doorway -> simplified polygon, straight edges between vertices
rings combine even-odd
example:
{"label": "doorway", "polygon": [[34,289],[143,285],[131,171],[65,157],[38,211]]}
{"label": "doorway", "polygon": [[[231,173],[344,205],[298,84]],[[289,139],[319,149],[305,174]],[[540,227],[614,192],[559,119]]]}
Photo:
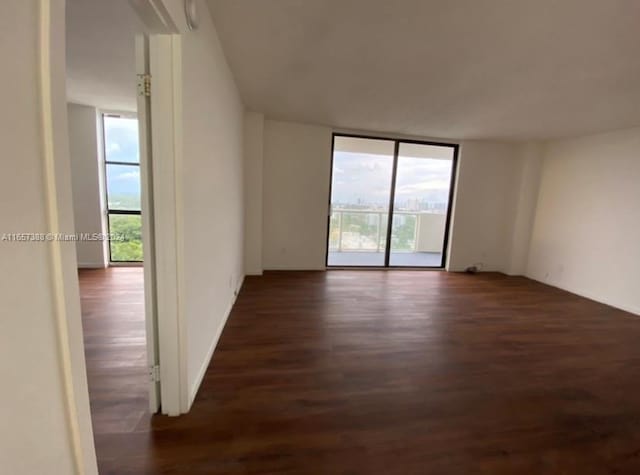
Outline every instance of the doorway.
{"label": "doorway", "polygon": [[151,111],[148,88],[142,87],[150,73],[149,59],[151,38],[157,37],[141,23],[134,8],[127,2],[100,2],[96,0],[73,0],[66,3],[66,75],[70,166],[75,230],[81,236],[96,236],[100,238],[77,242],[76,250],[81,268],[78,273],[84,357],[94,445],[100,462],[112,456],[110,441],[115,436],[127,437],[150,424],[153,416],[161,410],[160,353],[158,330],[155,255],[156,230],[154,226],[155,204],[153,197],[153,136],[149,118]]}
{"label": "doorway", "polygon": [[446,254],[458,150],[457,144],[382,138],[334,133],[333,137],[326,267],[388,267],[445,268]]}

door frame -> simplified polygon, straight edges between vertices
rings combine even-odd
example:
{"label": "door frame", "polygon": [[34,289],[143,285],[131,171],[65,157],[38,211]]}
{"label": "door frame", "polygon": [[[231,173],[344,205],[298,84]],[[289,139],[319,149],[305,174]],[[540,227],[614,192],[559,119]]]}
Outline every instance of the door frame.
{"label": "door frame", "polygon": [[[146,351],[149,380],[149,409],[151,413],[158,413],[161,408],[161,385],[159,376],[160,348],[158,337],[157,291],[155,230],[153,187],[153,148],[150,97],[146,94],[145,77],[150,74],[149,61],[150,49],[148,35],[136,35],[135,42],[135,57],[137,81],[137,105],[140,187],[141,193],[140,208],[143,248],[143,263]],[[109,223],[108,188],[106,181],[107,174],[106,145],[106,140],[102,140],[105,148],[105,193],[107,197],[106,207],[107,211],[107,223]],[[111,250],[109,245],[109,263],[113,265]]]}
{"label": "door frame", "polygon": [[189,392],[187,366],[186,323],[184,313],[184,285],[183,252],[184,248],[182,202],[182,73],[181,36],[176,34],[149,35],[149,69],[152,80],[150,102],[151,144],[153,160],[151,192],[154,198],[154,228],[156,305],[161,409],[162,414],[176,416],[189,411]]}
{"label": "door frame", "polygon": [[[65,0],[37,0],[38,66],[38,97],[44,173],[43,190],[46,201],[47,231],[53,233],[73,233],[73,212],[70,191],[69,144],[66,96],[65,47],[66,41]],[[56,338],[59,351],[60,379],[64,387],[65,417],[68,428],[67,438],[77,473],[97,474],[97,463],[89,403],[85,356],[82,329],[75,246],[63,246],[59,241],[52,241],[50,254],[51,268],[49,279],[53,293],[52,304],[55,309]],[[151,100],[166,105],[152,110],[153,145],[170,135],[172,147],[154,154],[154,161],[163,160],[170,171],[164,178],[175,187],[179,176],[175,171],[181,150],[181,34],[189,31],[182,19],[182,9],[174,7],[175,3],[168,0],[128,0],[141,19],[149,36],[153,63],[154,44],[157,62],[162,65],[155,80],[155,93]],[[159,356],[163,363],[161,370],[162,414],[175,415],[188,411],[188,387],[186,379],[186,350],[178,330],[183,330],[184,323],[178,302],[178,293],[183,291],[179,266],[174,259],[170,268],[158,266],[156,275],[158,299],[163,295],[174,300],[177,305],[162,312],[158,311]],[[158,244],[157,262],[165,262],[165,252],[175,255],[178,247],[174,229],[173,241],[170,237],[162,243],[174,247],[168,250]],[[165,210],[161,208],[155,215],[162,215]],[[175,195],[171,205],[176,206]],[[158,209],[158,199],[153,206]]]}
{"label": "door frame", "polygon": [[[423,140],[342,132],[333,132],[331,143],[330,174],[328,200],[325,263],[326,269],[368,269],[379,270],[390,269],[441,270],[446,269],[449,243],[449,239],[453,210],[453,204],[455,193],[456,178],[458,169],[459,144],[454,142],[445,142],[429,140]],[[335,137],[341,137],[387,141],[394,142],[394,150],[390,193],[385,246],[385,266],[334,266],[328,264],[331,215],[332,211],[331,205],[333,182]],[[453,148],[452,166],[449,187],[441,261],[440,266],[412,266],[390,265],[391,243],[394,209],[395,193],[399,152],[400,145],[404,143],[409,144],[438,146]]]}

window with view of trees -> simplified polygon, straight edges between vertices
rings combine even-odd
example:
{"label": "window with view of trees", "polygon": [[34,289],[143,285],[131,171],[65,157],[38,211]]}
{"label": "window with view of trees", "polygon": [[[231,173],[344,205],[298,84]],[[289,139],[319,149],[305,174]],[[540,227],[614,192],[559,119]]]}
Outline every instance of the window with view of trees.
{"label": "window with view of trees", "polygon": [[111,239],[109,243],[110,262],[143,262],[140,169],[138,139],[138,122],[136,118],[109,114],[103,114],[105,168],[108,223],[109,232]]}

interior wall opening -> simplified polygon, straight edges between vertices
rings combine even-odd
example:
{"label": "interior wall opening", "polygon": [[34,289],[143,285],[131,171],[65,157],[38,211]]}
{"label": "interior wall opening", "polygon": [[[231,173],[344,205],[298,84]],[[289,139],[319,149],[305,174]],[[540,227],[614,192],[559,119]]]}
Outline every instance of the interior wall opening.
{"label": "interior wall opening", "polygon": [[100,235],[101,239],[76,242],[84,350],[94,442],[99,462],[115,457],[109,441],[115,436],[125,436],[150,425],[153,415],[160,410],[159,353],[155,285],[155,245],[150,114],[150,98],[139,85],[149,73],[149,33],[129,2],[108,2],[71,0],[66,5],[66,76],[70,156],[75,230],[78,235]]}

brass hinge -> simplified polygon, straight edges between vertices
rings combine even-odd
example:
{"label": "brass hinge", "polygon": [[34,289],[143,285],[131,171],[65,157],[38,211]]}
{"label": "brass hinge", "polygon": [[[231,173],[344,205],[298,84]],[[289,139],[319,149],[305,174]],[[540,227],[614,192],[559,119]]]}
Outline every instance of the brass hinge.
{"label": "brass hinge", "polygon": [[142,96],[151,97],[151,74],[138,74],[137,76],[138,80],[137,85],[138,95]]}

